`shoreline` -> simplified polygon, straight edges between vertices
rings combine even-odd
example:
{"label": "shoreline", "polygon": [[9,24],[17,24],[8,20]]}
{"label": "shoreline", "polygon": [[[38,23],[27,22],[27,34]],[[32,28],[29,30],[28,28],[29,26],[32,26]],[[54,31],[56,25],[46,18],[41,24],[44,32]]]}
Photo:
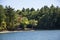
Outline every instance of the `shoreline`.
{"label": "shoreline", "polygon": [[[47,30],[21,30],[19,31],[0,31],[0,34],[11,33],[20,32],[24,32],[35,31],[49,31]],[[53,30],[48,30],[51,31]],[[54,29],[54,31],[55,31],[55,30]]]}
{"label": "shoreline", "polygon": [[0,34],[3,33],[1,34],[5,33],[9,33],[20,32],[31,31],[36,31],[34,30],[23,30],[25,31],[22,30],[20,31],[1,31]]}

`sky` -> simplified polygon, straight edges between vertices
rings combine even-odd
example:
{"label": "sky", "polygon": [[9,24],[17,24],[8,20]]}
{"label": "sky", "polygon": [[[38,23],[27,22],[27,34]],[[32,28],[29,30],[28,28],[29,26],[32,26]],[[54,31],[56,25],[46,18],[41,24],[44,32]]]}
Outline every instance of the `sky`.
{"label": "sky", "polygon": [[45,5],[48,5],[46,6],[50,7],[52,3],[54,6],[59,6],[60,8],[60,0],[0,0],[0,4],[4,6],[5,8],[5,6],[9,6],[10,4],[11,7],[17,9],[15,10],[20,9],[24,8],[22,7],[27,8],[32,8],[32,7],[36,9],[38,9],[39,7],[39,9]]}

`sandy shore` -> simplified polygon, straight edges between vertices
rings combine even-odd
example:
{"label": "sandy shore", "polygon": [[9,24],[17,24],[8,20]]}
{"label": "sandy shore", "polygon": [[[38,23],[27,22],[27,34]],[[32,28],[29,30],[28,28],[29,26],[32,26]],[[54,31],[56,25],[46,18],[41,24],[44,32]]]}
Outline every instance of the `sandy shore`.
{"label": "sandy shore", "polygon": [[[0,33],[8,33],[19,32],[26,32],[24,31],[1,31]],[[36,31],[34,30],[28,30],[31,31]],[[27,32],[28,32],[28,31],[27,30]]]}
{"label": "sandy shore", "polygon": [[8,33],[17,32],[19,31],[1,31],[0,33]]}

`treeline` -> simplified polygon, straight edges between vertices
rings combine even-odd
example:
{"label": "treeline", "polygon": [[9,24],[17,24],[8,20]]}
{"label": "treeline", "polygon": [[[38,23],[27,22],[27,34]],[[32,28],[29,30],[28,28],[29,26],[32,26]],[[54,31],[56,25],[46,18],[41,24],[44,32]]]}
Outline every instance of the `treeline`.
{"label": "treeline", "polygon": [[60,7],[56,6],[58,7],[54,7],[53,5],[49,6],[51,7],[45,6],[40,9],[35,10],[34,8],[28,9],[30,8],[25,8],[27,9],[23,8],[22,10],[15,10],[11,7],[10,6],[6,6],[5,9],[1,4],[0,6],[0,31],[7,30],[27,30],[27,28],[37,30],[42,29],[40,30],[44,29],[48,29],[46,30],[51,29],[60,29]]}

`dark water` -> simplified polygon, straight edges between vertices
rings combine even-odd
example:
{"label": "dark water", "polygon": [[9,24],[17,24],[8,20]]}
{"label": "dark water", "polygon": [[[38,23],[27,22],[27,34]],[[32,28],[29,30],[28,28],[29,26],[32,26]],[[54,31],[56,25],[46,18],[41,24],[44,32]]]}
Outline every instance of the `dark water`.
{"label": "dark water", "polygon": [[22,32],[10,33],[0,34],[0,40],[60,40],[60,30],[47,30],[43,31],[31,31],[25,32],[27,31]]}

